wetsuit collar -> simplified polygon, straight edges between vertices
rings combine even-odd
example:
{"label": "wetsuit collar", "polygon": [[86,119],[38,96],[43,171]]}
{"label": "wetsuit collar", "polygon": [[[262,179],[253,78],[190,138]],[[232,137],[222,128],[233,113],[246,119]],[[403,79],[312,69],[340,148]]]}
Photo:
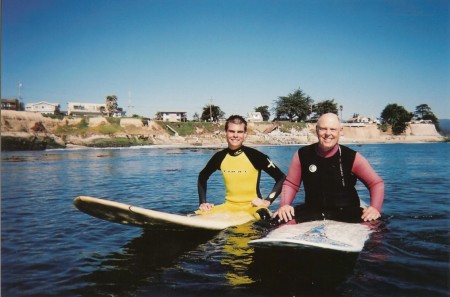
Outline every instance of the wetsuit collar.
{"label": "wetsuit collar", "polygon": [[242,147],[237,148],[239,149],[233,150],[229,148],[228,149],[228,153],[232,156],[236,156],[240,155],[243,151],[244,146],[240,146]]}
{"label": "wetsuit collar", "polygon": [[319,144],[316,144],[316,152],[320,157],[327,158],[334,156],[339,149],[339,144],[336,144],[333,148],[328,151],[323,151],[319,146]]}

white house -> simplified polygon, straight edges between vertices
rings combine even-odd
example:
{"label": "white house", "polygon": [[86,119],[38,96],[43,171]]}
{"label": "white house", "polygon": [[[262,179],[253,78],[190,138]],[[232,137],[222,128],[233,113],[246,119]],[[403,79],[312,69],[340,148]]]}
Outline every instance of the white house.
{"label": "white house", "polygon": [[187,117],[186,112],[178,111],[160,111],[156,113],[156,120],[158,120],[166,122],[183,122],[187,121]]}
{"label": "white house", "polygon": [[263,120],[263,118],[260,112],[248,112],[247,115],[246,120],[249,122],[262,122]]}
{"label": "white house", "polygon": [[86,103],[72,102],[68,102],[68,108],[67,115],[94,116],[100,116],[106,114],[106,104]]}
{"label": "white house", "polygon": [[34,112],[38,112],[42,114],[58,114],[60,111],[60,105],[57,103],[51,103],[40,101],[42,102],[34,103],[27,103],[25,106],[25,111]]}

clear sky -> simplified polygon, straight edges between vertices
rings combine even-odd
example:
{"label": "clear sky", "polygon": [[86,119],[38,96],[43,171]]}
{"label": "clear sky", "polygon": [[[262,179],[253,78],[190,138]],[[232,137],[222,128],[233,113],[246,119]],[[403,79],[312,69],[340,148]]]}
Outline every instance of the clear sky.
{"label": "clear sky", "polygon": [[267,105],[272,109],[276,99],[300,88],[316,102],[331,99],[343,106],[344,120],[357,112],[361,115],[378,117],[387,104],[397,103],[413,113],[419,104],[428,104],[439,119],[450,118],[450,0],[207,0],[2,0],[1,98],[18,98],[18,83],[22,82],[21,95],[26,103],[44,101],[61,104],[61,110],[67,110],[67,101],[104,103],[107,95],[117,95],[119,106],[124,108],[128,115],[136,114],[153,117],[157,111],[186,111],[190,120],[195,112],[201,115],[203,108],[211,103],[220,107],[228,116],[232,114],[244,115],[257,107]]}

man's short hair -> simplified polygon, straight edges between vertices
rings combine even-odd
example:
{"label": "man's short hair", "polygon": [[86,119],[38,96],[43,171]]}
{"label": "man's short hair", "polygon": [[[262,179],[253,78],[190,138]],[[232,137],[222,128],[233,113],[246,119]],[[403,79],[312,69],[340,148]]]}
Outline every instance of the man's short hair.
{"label": "man's short hair", "polygon": [[227,131],[230,123],[237,124],[244,124],[244,130],[246,133],[247,129],[247,122],[242,116],[238,115],[231,115],[226,121],[225,127],[225,131]]}

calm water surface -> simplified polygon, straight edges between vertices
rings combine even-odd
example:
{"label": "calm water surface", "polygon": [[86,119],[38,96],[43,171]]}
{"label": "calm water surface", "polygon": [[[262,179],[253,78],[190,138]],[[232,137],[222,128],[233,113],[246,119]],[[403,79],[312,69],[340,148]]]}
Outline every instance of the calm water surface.
{"label": "calm water surface", "polygon": [[[386,200],[384,206],[384,221],[359,255],[306,250],[292,252],[283,250],[261,251],[248,247],[248,240],[261,237],[267,230],[249,223],[214,234],[171,234],[145,231],[139,228],[110,223],[89,216],[77,210],[71,203],[79,194],[105,198],[163,211],[182,214],[192,213],[198,203],[196,184],[197,174],[216,150],[212,149],[196,149],[154,148],[63,150],[35,152],[1,152],[1,209],[2,253],[1,296],[409,296],[449,296],[449,283],[450,171],[449,166],[450,144],[445,143],[429,144],[390,144],[350,146],[362,153],[386,182]],[[298,146],[259,147],[286,172],[291,158]],[[209,200],[215,203],[222,203],[224,194],[221,175],[218,171],[209,181]],[[263,176],[263,193],[267,193],[272,185],[271,178]],[[363,185],[358,184],[362,200],[369,201]],[[275,210],[278,205],[278,200],[270,209]]]}

